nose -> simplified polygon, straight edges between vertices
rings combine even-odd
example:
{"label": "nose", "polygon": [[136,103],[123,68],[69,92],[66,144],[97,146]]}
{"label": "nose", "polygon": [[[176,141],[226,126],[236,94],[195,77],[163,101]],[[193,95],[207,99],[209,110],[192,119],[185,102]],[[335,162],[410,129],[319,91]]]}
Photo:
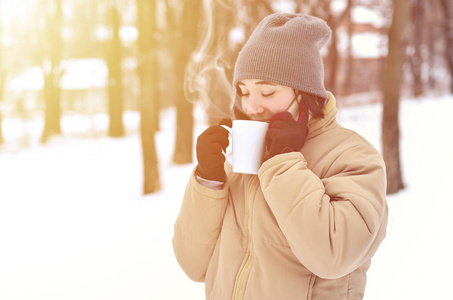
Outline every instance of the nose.
{"label": "nose", "polygon": [[260,101],[258,97],[255,95],[251,93],[250,92],[249,98],[247,104],[247,109],[246,111],[247,115],[251,116],[255,116],[260,114],[264,112],[264,107],[262,106]]}

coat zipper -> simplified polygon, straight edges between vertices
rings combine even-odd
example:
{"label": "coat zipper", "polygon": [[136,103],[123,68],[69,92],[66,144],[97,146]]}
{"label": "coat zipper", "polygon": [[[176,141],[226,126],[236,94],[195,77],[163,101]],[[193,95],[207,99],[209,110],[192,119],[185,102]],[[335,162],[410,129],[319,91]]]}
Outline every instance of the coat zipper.
{"label": "coat zipper", "polygon": [[250,268],[252,261],[252,223],[252,204],[251,206],[252,198],[252,193],[255,189],[256,184],[258,180],[258,176],[253,176],[247,196],[248,217],[247,224],[248,239],[247,256],[247,260],[239,274],[239,276],[236,285],[236,290],[234,295],[234,299],[237,300],[239,299],[240,294],[245,275]]}

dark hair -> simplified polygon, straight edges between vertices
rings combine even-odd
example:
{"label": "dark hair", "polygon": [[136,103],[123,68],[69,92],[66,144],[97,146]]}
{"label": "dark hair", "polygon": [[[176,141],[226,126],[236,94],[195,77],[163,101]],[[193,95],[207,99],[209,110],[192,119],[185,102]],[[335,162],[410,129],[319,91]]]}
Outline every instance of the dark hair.
{"label": "dark hair", "polygon": [[299,90],[295,90],[296,96],[297,96],[301,95],[302,101],[304,101],[308,109],[312,114],[313,118],[322,118],[324,117],[324,113],[323,109],[324,109],[326,103],[326,99],[323,98],[315,95],[304,92]]}

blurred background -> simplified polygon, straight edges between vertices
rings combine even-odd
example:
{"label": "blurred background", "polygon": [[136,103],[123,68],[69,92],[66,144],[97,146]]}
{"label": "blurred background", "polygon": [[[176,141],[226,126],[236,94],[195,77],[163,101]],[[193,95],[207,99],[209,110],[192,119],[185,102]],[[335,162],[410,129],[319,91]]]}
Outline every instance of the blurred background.
{"label": "blurred background", "polygon": [[0,299],[203,299],[203,286],[187,280],[174,259],[171,245],[172,227],[177,215],[186,183],[195,164],[194,139],[209,125],[228,115],[235,91],[231,86],[234,63],[240,49],[261,19],[272,12],[303,12],[323,18],[333,30],[332,40],[322,51],[325,65],[325,87],[336,95],[340,123],[359,132],[382,153],[387,166],[390,214],[389,233],[370,271],[366,299],[422,299],[452,295],[447,289],[434,288],[440,281],[426,283],[421,274],[430,272],[446,278],[438,266],[453,266],[446,256],[453,227],[453,201],[447,189],[451,176],[453,144],[449,132],[453,127],[450,114],[453,104],[453,2],[449,0],[260,0],[147,0],[0,0]]}

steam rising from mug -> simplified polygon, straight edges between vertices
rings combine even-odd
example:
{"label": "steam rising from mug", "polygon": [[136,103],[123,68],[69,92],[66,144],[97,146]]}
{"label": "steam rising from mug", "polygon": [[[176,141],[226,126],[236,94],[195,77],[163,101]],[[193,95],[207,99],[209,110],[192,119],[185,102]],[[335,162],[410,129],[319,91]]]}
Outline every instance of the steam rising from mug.
{"label": "steam rising from mug", "polygon": [[[206,23],[198,27],[207,29],[201,35],[201,39],[189,62],[186,67],[184,92],[187,99],[192,102],[200,100],[207,106],[211,108],[210,113],[212,117],[224,117],[228,112],[230,103],[234,97],[235,92],[225,73],[225,69],[233,67],[231,44],[229,34],[230,26],[222,26],[222,22],[229,21],[221,19],[215,20],[214,9],[221,11],[233,11],[233,1],[229,0],[219,1],[203,0],[203,12],[204,16],[200,19]],[[214,23],[219,25],[214,28]]]}

